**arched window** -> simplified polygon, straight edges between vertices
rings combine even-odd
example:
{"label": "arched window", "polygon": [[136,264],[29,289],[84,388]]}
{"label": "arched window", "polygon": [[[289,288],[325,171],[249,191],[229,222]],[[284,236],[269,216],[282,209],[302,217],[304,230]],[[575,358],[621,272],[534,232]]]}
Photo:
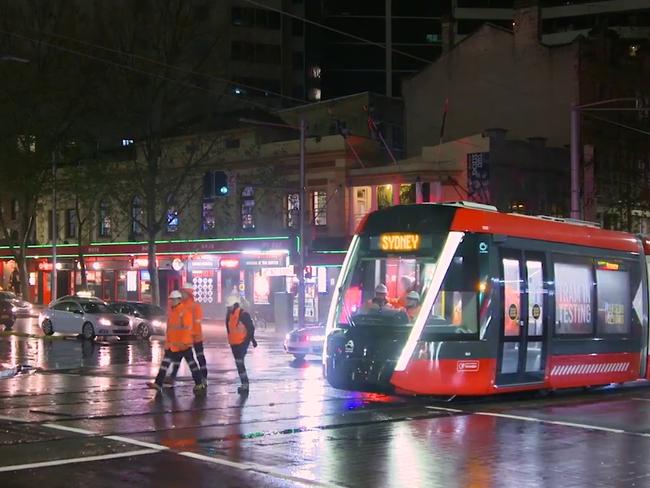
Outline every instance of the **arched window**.
{"label": "arched window", "polygon": [[255,230],[254,214],[255,198],[254,194],[255,190],[252,186],[245,186],[241,193],[241,225],[243,230]]}
{"label": "arched window", "polygon": [[144,218],[144,212],[142,204],[142,200],[139,195],[135,195],[132,200],[131,213],[131,229],[133,235],[138,235],[142,234],[142,226]]}
{"label": "arched window", "polygon": [[110,237],[112,224],[111,220],[109,204],[106,200],[102,199],[99,204],[99,237]]}
{"label": "arched window", "polygon": [[173,233],[177,232],[180,223],[179,218],[178,210],[174,202],[173,194],[168,194],[166,200],[167,206],[167,210],[166,229],[168,233]]}

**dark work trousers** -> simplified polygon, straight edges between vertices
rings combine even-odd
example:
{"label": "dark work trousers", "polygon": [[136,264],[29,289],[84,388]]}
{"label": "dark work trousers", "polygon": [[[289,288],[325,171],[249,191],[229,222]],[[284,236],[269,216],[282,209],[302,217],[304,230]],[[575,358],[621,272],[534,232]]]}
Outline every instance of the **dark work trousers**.
{"label": "dark work trousers", "polygon": [[249,343],[247,341],[242,344],[238,345],[231,345],[231,348],[239,376],[242,386],[248,387],[249,383],[249,380],[244,362],[248,347]]}
{"label": "dark work trousers", "polygon": [[173,365],[177,369],[182,359],[186,360],[190,368],[195,384],[198,385],[202,383],[203,378],[200,370],[195,360],[192,352],[192,348],[187,349],[182,351],[174,352],[168,349],[165,352],[163,360],[160,367],[159,372],[155,380],[155,383],[162,387],[162,385],[166,374],[170,365]]}
{"label": "dark work trousers", "polygon": [[[200,368],[202,374],[205,379],[207,379],[208,373],[207,368],[207,364],[204,353],[203,342],[198,342],[193,344],[193,349]],[[180,362],[174,365],[174,366],[170,374],[171,379],[175,379],[178,373]]]}

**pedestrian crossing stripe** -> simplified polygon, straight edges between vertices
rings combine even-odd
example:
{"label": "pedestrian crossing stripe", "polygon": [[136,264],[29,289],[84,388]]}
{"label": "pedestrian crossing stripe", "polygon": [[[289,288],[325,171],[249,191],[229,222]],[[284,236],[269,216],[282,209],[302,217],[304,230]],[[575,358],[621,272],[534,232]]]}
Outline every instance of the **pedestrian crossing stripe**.
{"label": "pedestrian crossing stripe", "polygon": [[551,376],[561,376],[583,374],[595,374],[615,372],[626,372],[629,368],[631,362],[618,362],[616,363],[582,364],[564,365],[555,365],[552,369]]}

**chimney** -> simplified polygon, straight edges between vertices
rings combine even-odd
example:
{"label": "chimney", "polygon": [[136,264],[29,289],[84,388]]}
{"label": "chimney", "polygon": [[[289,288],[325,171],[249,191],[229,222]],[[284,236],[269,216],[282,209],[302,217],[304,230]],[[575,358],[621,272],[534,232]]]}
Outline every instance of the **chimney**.
{"label": "chimney", "polygon": [[534,148],[538,150],[545,149],[546,145],[547,138],[543,137],[536,136],[534,137],[529,137],[528,140],[529,144]]}
{"label": "chimney", "polygon": [[455,41],[455,31],[456,25],[451,15],[443,15],[441,21],[441,32],[442,54],[446,54],[453,48]]}
{"label": "chimney", "polygon": [[539,0],[515,0],[514,7],[513,27],[515,47],[523,50],[539,46],[541,38],[541,12],[539,4]]}
{"label": "chimney", "polygon": [[489,137],[491,146],[504,143],[506,138],[507,130],[500,128],[490,128],[484,130],[483,135],[485,137]]}

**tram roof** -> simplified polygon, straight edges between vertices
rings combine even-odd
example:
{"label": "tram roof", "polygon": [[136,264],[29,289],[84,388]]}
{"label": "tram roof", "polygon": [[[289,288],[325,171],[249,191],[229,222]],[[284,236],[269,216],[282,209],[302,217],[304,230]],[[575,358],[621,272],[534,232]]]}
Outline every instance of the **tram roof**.
{"label": "tram roof", "polygon": [[[641,239],[630,233],[602,229],[593,223],[543,216],[533,216],[500,212],[493,206],[462,202],[429,203],[389,207],[369,214],[359,226],[359,231],[367,230],[368,225],[374,228],[385,216],[387,221],[405,223],[410,220],[419,227],[425,223],[423,218],[425,214],[428,222],[435,221],[438,227],[443,227],[450,231],[477,232],[569,244],[631,252],[642,252]],[[650,255],[650,239],[643,239],[643,250]],[[382,233],[389,229],[381,229]]]}

